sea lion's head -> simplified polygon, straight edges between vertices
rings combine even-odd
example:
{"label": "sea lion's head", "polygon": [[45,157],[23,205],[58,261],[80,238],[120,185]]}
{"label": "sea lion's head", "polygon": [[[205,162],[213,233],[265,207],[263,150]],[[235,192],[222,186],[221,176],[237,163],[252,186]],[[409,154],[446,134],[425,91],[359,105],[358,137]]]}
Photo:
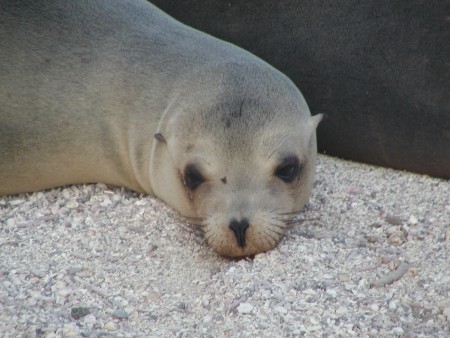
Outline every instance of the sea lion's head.
{"label": "sea lion's head", "polygon": [[242,69],[237,65],[225,69],[221,68],[200,77],[202,84],[194,83],[189,89],[184,88],[168,108],[158,131],[152,157],[152,184],[155,194],[203,228],[206,240],[218,254],[231,257],[248,256],[273,249],[292,224],[292,220],[303,208],[310,194],[314,178],[316,158],[316,128],[321,119],[321,115],[311,116],[307,105],[298,89],[283,75],[278,72]]}

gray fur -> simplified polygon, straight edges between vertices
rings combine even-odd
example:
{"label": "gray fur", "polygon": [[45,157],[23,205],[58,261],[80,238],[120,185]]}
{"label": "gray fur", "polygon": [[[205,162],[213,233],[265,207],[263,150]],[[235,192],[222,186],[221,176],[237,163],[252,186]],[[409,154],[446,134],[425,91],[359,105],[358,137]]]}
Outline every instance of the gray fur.
{"label": "gray fur", "polygon": [[[212,170],[210,180],[228,177],[220,185],[232,192],[240,182],[249,189],[258,190],[258,177],[248,180],[248,170],[264,158],[270,161],[273,154],[281,158],[284,152],[295,152],[304,163],[308,163],[303,193],[290,193],[290,208],[302,208],[311,189],[315,158],[315,128],[320,118],[312,119],[302,95],[289,79],[263,61],[235,46],[204,34],[177,22],[144,0],[11,1],[0,0],[0,195],[32,191],[67,184],[98,182],[123,186],[158,196],[186,216],[199,216],[192,195],[186,192],[180,177],[187,160],[202,159],[213,168],[223,163],[222,172]],[[222,250],[214,243],[216,250],[227,255],[251,254],[269,247],[250,246],[249,250],[236,252],[231,244]],[[275,181],[269,188],[282,194],[284,188]],[[250,203],[244,199],[240,208]],[[273,205],[269,200],[261,205]],[[241,177],[234,175],[239,170]]]}

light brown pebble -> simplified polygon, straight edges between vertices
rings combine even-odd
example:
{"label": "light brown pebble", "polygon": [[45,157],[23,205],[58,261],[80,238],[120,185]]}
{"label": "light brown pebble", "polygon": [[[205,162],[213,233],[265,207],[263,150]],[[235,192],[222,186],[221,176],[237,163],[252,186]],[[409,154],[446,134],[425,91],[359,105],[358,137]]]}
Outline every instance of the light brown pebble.
{"label": "light brown pebble", "polygon": [[408,270],[407,274],[412,277],[416,277],[418,274],[417,268],[413,267],[412,267]]}
{"label": "light brown pebble", "polygon": [[388,262],[388,266],[391,271],[393,271],[397,269],[399,265],[399,262],[396,260],[392,260]]}
{"label": "light brown pebble", "polygon": [[437,303],[438,308],[439,308],[442,312],[445,308],[450,307],[450,298],[448,298],[446,299],[441,301]]}
{"label": "light brown pebble", "polygon": [[448,307],[447,307],[443,309],[443,313],[447,318],[447,320],[450,320],[450,306]]}
{"label": "light brown pebble", "polygon": [[78,207],[79,205],[77,201],[73,199],[71,199],[67,202],[66,207],[70,209],[74,209]]}
{"label": "light brown pebble", "polygon": [[405,243],[405,236],[403,232],[401,231],[397,231],[389,235],[388,242],[390,245],[399,246]]}
{"label": "light brown pebble", "polygon": [[103,327],[103,329],[109,331],[113,331],[117,330],[115,323],[111,321],[110,321],[106,323],[105,323]]}
{"label": "light brown pebble", "polygon": [[63,336],[66,337],[74,337],[78,335],[79,335],[79,330],[78,326],[73,323],[68,323],[70,324],[64,324],[62,331]]}

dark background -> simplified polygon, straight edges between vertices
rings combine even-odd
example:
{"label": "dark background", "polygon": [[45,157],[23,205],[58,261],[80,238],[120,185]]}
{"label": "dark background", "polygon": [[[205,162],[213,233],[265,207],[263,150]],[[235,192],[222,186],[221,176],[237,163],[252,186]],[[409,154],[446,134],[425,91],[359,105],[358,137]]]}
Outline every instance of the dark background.
{"label": "dark background", "polygon": [[313,114],[324,113],[328,116],[320,125],[318,131],[319,150],[331,155],[363,162],[450,178],[450,1],[381,1],[373,0],[351,1],[245,0],[220,1],[190,0],[155,0],[150,1],[183,23],[245,48],[268,62],[289,76],[303,92]]}

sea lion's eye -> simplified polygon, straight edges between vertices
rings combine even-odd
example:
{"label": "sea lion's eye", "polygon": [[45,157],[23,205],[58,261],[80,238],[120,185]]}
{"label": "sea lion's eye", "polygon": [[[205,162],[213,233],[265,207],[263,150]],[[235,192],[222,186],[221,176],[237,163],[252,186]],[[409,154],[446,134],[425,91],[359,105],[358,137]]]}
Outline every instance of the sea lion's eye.
{"label": "sea lion's eye", "polygon": [[288,183],[292,182],[299,174],[301,169],[299,162],[297,157],[293,156],[292,156],[285,158],[282,163],[278,166],[275,172],[275,176],[276,176],[285,182]]}
{"label": "sea lion's eye", "polygon": [[183,177],[185,186],[190,190],[192,191],[194,190],[201,184],[206,180],[204,178],[196,166],[192,164],[191,164],[187,166],[186,166]]}

